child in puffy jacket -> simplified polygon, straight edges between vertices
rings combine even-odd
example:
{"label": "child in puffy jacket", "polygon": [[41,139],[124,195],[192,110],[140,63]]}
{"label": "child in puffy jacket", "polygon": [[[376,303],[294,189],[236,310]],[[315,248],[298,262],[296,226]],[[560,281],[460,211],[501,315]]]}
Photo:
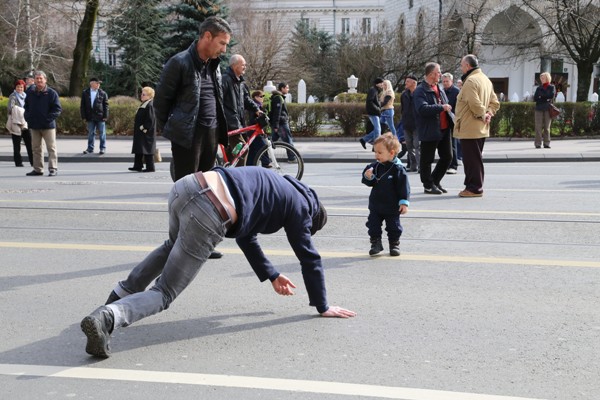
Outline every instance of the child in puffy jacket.
{"label": "child in puffy jacket", "polygon": [[366,224],[371,244],[369,255],[374,256],[383,251],[382,238],[382,223],[385,222],[391,256],[400,256],[400,237],[402,233],[402,227],[400,223],[400,214],[404,214],[408,211],[410,192],[410,186],[406,171],[397,155],[400,149],[398,138],[390,133],[386,133],[375,140],[374,145],[374,152],[377,161],[366,166],[363,172],[362,183],[372,188],[369,198],[369,215]]}

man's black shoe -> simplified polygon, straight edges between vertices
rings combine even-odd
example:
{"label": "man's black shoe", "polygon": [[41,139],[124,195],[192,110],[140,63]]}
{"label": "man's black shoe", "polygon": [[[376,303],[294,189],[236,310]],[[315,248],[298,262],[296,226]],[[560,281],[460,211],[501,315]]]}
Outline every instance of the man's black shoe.
{"label": "man's black shoe", "polygon": [[101,306],[82,320],[80,325],[83,332],[87,337],[86,352],[91,355],[103,358],[108,358],[110,355],[110,334],[112,333],[114,326],[114,316],[111,310],[105,306]]}
{"label": "man's black shoe", "polygon": [[209,259],[219,259],[223,257],[223,253],[219,252],[220,251],[213,250],[209,256]]}
{"label": "man's black shoe", "polygon": [[440,195],[443,193],[437,186],[434,185],[430,188],[424,188],[424,193],[427,194],[431,194]]}
{"label": "man's black shoe", "polygon": [[436,186],[441,192],[445,194],[446,193],[447,193],[449,192],[440,185],[441,184],[436,184]]}
{"label": "man's black shoe", "polygon": [[38,172],[34,170],[30,171],[32,172],[26,173],[27,176],[39,176],[43,175],[43,172]]}

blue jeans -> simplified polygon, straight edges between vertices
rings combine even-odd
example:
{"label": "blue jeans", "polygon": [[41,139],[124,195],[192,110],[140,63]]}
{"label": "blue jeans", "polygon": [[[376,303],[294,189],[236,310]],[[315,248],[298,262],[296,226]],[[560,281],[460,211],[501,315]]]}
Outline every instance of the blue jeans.
{"label": "blue jeans", "polygon": [[87,151],[92,153],[94,149],[95,137],[95,133],[96,129],[98,130],[100,145],[100,151],[106,151],[106,128],[105,130],[106,125],[105,121],[87,121],[88,135],[88,140]]}
{"label": "blue jeans", "polygon": [[387,124],[387,125],[394,136],[397,136],[397,134],[394,122],[394,109],[386,109],[382,111],[380,119],[380,124],[384,123]]}
{"label": "blue jeans", "polygon": [[[221,242],[226,232],[225,225],[215,207],[205,194],[208,189],[201,189],[194,175],[188,175],[175,183],[169,195],[168,203],[169,217],[169,239],[153,251],[139,264],[132,270],[126,280],[119,282],[114,291],[121,299],[107,306],[114,312],[114,327],[127,326],[145,317],[156,314],[168,308],[170,304],[193,280],[217,244]],[[155,278],[155,283],[149,290],[145,290]]]}
{"label": "blue jeans", "polygon": [[[291,133],[290,126],[289,128],[289,123],[280,123],[276,133],[273,129],[272,137],[272,141],[274,142],[280,139],[284,142],[289,144],[293,146],[293,139]],[[287,153],[288,161],[296,160],[294,154],[288,151]]]}
{"label": "blue jeans", "polygon": [[381,132],[380,117],[375,115],[369,115],[368,117],[371,122],[373,126],[373,130],[361,138],[367,143],[373,143],[375,139],[381,135]]}

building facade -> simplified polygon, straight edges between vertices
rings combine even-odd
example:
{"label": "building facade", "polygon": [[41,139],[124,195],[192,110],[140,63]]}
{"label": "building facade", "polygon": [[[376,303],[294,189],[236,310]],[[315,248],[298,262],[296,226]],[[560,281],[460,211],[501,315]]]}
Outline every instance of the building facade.
{"label": "building facade", "polygon": [[[553,54],[551,41],[545,26],[539,24],[535,15],[525,7],[521,7],[522,1],[516,0],[482,0],[473,2],[417,0],[387,0],[384,9],[384,13],[387,23],[402,25],[409,31],[419,29],[419,24],[438,24],[442,42],[450,34],[457,40],[472,39],[474,52],[480,60],[482,69],[491,79],[498,94],[503,94],[506,99],[522,99],[528,95],[533,94],[537,85],[536,81],[541,71],[551,72],[554,80],[567,101],[576,101],[578,76],[577,67],[571,59]],[[588,99],[598,88],[598,78],[592,77]]]}
{"label": "building facade", "polygon": [[312,28],[327,32],[334,35],[341,34],[361,33],[366,34],[376,31],[383,18],[384,6],[387,0],[306,0],[302,1],[294,0],[224,0],[231,11],[231,18],[234,23],[233,29],[241,34],[244,30],[244,20],[248,18],[260,18],[268,28],[270,24],[283,24],[289,27],[290,36],[298,21],[302,21]]}

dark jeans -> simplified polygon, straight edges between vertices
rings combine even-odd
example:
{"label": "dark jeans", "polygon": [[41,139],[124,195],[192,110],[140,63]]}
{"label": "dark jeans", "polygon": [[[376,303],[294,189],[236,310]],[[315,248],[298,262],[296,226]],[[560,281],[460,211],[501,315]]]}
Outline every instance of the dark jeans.
{"label": "dark jeans", "polygon": [[482,154],[485,142],[485,138],[481,138],[479,139],[460,139],[463,157],[463,165],[465,176],[464,185],[465,183],[465,189],[473,193],[483,193],[484,173],[484,167]]}
{"label": "dark jeans", "polygon": [[218,142],[217,141],[217,129],[211,129],[200,127],[196,131],[191,148],[186,148],[177,144],[172,142],[171,146],[173,161],[175,172],[175,181],[187,175],[200,171],[205,172],[210,170],[215,165]]}
{"label": "dark jeans", "polygon": [[460,141],[452,136],[452,154],[453,152],[452,162],[449,168],[458,169],[458,160],[462,160],[462,153],[458,150],[460,150]]}
{"label": "dark jeans", "polygon": [[[438,141],[421,141],[420,146],[421,153],[420,156],[420,177],[424,187],[429,188],[440,183],[452,161],[452,148],[450,130],[446,129],[442,131],[442,139]],[[431,169],[431,164],[434,162],[436,149],[437,150],[439,157],[438,161],[433,171]]]}
{"label": "dark jeans", "polygon": [[[257,165],[254,162],[258,153],[267,143],[267,142],[263,136],[257,136],[254,140],[250,145],[248,152],[247,165]],[[261,166],[266,167],[269,165],[270,161],[269,157],[265,154],[261,159]]]}
{"label": "dark jeans", "polygon": [[28,160],[31,166],[33,166],[32,141],[31,132],[27,129],[21,131],[21,136],[15,135],[11,135],[12,139],[13,147],[13,151],[14,161],[16,166],[22,165],[21,146],[21,140],[25,143],[26,150],[28,155]]}
{"label": "dark jeans", "polygon": [[[272,137],[273,142],[274,142],[280,139],[284,142],[289,144],[293,146],[293,139],[290,128],[288,122],[279,124],[277,132],[273,130]],[[293,153],[287,151],[288,161],[294,161],[295,157]]]}
{"label": "dark jeans", "polygon": [[368,229],[368,234],[370,238],[382,238],[382,222],[385,221],[388,241],[392,242],[396,242],[399,240],[402,233],[402,227],[400,223],[400,218],[398,210],[391,214],[380,214],[371,210],[369,213],[366,225]]}

